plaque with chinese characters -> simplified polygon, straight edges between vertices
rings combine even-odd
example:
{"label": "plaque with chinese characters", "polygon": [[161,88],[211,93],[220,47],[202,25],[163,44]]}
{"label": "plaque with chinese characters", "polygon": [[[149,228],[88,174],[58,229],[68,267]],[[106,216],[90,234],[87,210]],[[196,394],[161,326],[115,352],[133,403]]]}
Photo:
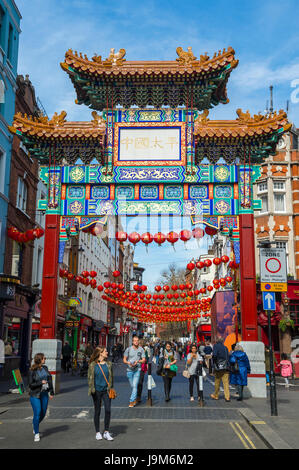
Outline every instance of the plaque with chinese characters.
{"label": "plaque with chinese characters", "polygon": [[150,165],[166,165],[170,164],[185,165],[185,146],[181,144],[184,139],[184,129],[182,125],[173,126],[133,126],[127,127],[123,125],[118,125],[115,131],[115,144],[114,153],[115,157],[114,161],[115,165]]}

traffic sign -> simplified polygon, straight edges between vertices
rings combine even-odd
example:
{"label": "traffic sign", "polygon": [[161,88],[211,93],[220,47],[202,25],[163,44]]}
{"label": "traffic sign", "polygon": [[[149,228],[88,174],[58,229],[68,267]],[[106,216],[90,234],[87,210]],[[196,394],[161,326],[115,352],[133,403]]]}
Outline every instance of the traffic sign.
{"label": "traffic sign", "polygon": [[286,255],[286,250],[283,248],[260,248],[260,265],[261,279],[261,283],[287,283]]}
{"label": "traffic sign", "polygon": [[275,300],[275,292],[262,292],[263,302],[263,309],[266,310],[274,310],[276,309]]}
{"label": "traffic sign", "polygon": [[261,291],[274,292],[287,292],[287,283],[276,283],[270,282],[272,283],[267,282],[269,283],[261,283]]}

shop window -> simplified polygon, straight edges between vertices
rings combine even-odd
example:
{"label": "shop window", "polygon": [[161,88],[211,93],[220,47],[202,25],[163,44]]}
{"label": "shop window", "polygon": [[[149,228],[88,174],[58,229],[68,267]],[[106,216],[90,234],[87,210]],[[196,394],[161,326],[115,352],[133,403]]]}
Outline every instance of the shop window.
{"label": "shop window", "polygon": [[297,303],[290,304],[290,314],[291,318],[294,322],[296,326],[299,326],[299,302],[295,302]]}

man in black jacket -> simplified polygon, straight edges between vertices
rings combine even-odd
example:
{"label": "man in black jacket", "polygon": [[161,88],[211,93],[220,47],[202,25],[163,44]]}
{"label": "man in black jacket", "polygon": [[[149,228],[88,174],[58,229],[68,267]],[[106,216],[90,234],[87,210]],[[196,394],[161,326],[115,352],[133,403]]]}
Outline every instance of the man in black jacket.
{"label": "man in black jacket", "polygon": [[62,367],[65,373],[69,371],[70,364],[71,366],[72,349],[69,344],[68,341],[66,341],[62,349],[62,357],[63,355],[62,363]]}
{"label": "man in black jacket", "polygon": [[225,401],[228,402],[230,401],[229,383],[229,356],[228,349],[224,346],[222,337],[218,337],[215,344],[213,348],[213,361],[215,372],[215,390],[214,394],[211,394],[211,398],[215,400],[219,400],[219,395],[220,383],[222,379],[224,391]]}

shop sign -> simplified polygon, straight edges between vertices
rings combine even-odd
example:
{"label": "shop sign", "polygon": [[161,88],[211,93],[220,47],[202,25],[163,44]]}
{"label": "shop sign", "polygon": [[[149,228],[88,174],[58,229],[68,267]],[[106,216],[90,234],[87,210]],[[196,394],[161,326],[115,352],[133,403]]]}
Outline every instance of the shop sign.
{"label": "shop sign", "polygon": [[69,320],[65,322],[65,327],[68,328],[77,328],[79,327],[79,323],[81,322],[77,321],[71,321]]}
{"label": "shop sign", "polygon": [[0,284],[0,299],[3,300],[13,300],[15,297],[15,285],[11,285],[7,283],[8,284],[2,283],[4,284]]}

